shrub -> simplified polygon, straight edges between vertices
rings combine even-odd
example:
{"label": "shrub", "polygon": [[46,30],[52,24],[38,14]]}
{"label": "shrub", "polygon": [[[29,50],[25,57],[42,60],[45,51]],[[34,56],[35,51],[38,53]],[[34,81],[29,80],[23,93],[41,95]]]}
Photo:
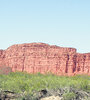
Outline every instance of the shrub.
{"label": "shrub", "polygon": [[67,92],[69,93],[64,93],[63,95],[63,99],[66,100],[71,100],[75,98],[76,96],[76,94],[72,92]]}
{"label": "shrub", "polygon": [[[51,75],[53,74],[49,75],[51,74],[47,75],[49,74],[45,75],[43,75],[39,73],[40,74],[30,74],[22,72],[13,72],[7,75],[0,75],[0,89],[4,90],[8,90],[13,91],[19,93],[25,93],[27,95],[28,93],[32,94],[35,91],[39,91],[43,89],[55,89],[67,87],[72,87],[78,89],[80,89],[86,91],[90,91],[90,76],[85,76],[87,77],[81,76],[75,76],[71,77],[61,76]],[[67,90],[66,93],[68,92]],[[71,94],[70,95],[71,97]]]}
{"label": "shrub", "polygon": [[7,66],[0,66],[0,74],[10,74],[8,73],[12,72],[12,68]]}

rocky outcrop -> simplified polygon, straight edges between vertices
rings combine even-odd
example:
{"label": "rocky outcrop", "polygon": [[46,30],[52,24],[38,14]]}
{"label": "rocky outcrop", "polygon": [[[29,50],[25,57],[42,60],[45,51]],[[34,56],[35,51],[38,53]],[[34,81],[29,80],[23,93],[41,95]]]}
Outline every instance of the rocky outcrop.
{"label": "rocky outcrop", "polygon": [[[70,87],[63,87],[65,88],[60,88],[56,89],[48,90],[45,89],[33,94],[35,99],[40,100],[90,100],[90,92],[85,92],[87,91],[80,90]],[[29,99],[32,100],[34,99]],[[44,92],[45,90],[45,94]]]}
{"label": "rocky outcrop", "polygon": [[69,75],[82,74],[86,74],[90,75],[90,53],[82,54],[77,53],[75,48],[66,48],[55,46],[51,46],[47,44],[41,43],[30,43],[28,44],[20,44],[14,45],[10,47],[5,50],[0,50],[0,66],[8,66],[12,68],[12,71],[24,71],[30,73],[35,73],[39,72],[42,73],[46,73],[50,72],[58,75]]}
{"label": "rocky outcrop", "polygon": [[17,98],[19,98],[21,94],[18,94],[11,91],[0,91],[0,100],[17,100]]}
{"label": "rocky outcrop", "polygon": [[90,92],[89,92],[82,90],[77,89],[70,87],[63,87],[65,88],[51,89],[45,89],[35,92],[37,91],[33,92],[33,94],[31,97],[30,94],[29,94],[25,96],[24,97],[25,100],[90,100]]}
{"label": "rocky outcrop", "polygon": [[23,100],[21,99],[26,100],[90,100],[90,92],[85,92],[87,91],[80,90],[70,87],[63,87],[65,88],[51,89],[47,89],[49,90],[45,89],[38,91],[34,91],[32,95],[29,93],[27,95],[24,93],[17,93],[10,91],[0,91],[0,100]]}

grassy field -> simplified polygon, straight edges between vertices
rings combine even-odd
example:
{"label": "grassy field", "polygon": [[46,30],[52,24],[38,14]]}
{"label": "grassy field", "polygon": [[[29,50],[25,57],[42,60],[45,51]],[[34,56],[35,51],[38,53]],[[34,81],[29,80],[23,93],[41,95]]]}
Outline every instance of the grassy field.
{"label": "grassy field", "polygon": [[81,89],[85,91],[90,91],[90,76],[79,76],[81,75],[70,77],[62,76],[58,76],[50,74],[46,75],[43,75],[39,73],[34,75],[33,74],[29,74],[21,72],[17,72],[13,73],[13,72],[7,75],[0,75],[0,90],[7,90],[12,91],[18,93],[24,93],[22,92],[26,93],[24,94],[31,93],[32,95],[33,91],[38,91],[42,89],[54,89],[66,87],[73,87],[77,89]]}

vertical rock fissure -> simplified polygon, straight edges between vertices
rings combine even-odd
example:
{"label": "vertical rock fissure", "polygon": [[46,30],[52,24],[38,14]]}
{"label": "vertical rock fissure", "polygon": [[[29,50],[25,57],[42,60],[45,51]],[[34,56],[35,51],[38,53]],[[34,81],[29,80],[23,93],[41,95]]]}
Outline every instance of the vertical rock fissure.
{"label": "vertical rock fissure", "polygon": [[74,62],[73,69],[73,74],[76,70],[76,64],[77,56],[75,54],[73,57],[73,64]]}
{"label": "vertical rock fissure", "polygon": [[25,64],[24,66],[25,61],[25,57],[23,57],[23,61],[22,72],[26,71],[24,70]]}
{"label": "vertical rock fissure", "polygon": [[69,55],[67,54],[66,66],[65,73],[68,73],[68,65],[69,59]]}
{"label": "vertical rock fissure", "polygon": [[22,68],[22,72],[26,71],[25,70],[25,48],[23,48],[23,63],[22,61],[23,65]]}
{"label": "vertical rock fissure", "polygon": [[83,64],[83,71],[84,73],[85,64],[86,56],[84,54],[83,61],[84,59]]}

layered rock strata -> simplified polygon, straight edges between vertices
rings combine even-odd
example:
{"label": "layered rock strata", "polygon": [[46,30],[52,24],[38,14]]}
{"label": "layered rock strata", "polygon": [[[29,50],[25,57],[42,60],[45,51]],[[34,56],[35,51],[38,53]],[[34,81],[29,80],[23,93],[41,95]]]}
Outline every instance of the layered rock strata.
{"label": "layered rock strata", "polygon": [[69,75],[82,74],[86,74],[90,75],[90,53],[87,53],[83,54],[77,53],[75,48],[66,48],[55,46],[51,46],[47,44],[41,43],[29,43],[27,44],[20,44],[14,45],[10,47],[5,50],[0,50],[0,66],[8,66],[12,68],[12,71],[18,71],[32,73],[39,73],[37,72],[44,73],[53,73],[59,75]]}

